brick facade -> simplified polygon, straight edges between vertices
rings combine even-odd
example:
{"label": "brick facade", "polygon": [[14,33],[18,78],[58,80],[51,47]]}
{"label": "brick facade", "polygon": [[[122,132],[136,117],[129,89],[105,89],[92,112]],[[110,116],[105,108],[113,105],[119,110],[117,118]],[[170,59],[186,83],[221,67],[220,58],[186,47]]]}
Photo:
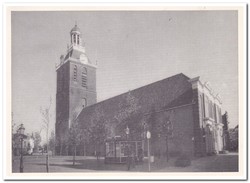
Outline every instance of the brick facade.
{"label": "brick facade", "polygon": [[[138,116],[144,116],[139,118],[129,119],[132,121],[123,121],[132,129],[135,123],[140,124],[144,121],[149,122],[152,111],[155,113],[155,119],[152,121],[157,125],[162,122],[167,120],[171,120],[173,127],[173,136],[169,140],[169,153],[175,154],[185,152],[192,154],[194,153],[193,126],[193,98],[192,87],[189,81],[189,78],[183,74],[179,74],[134,90],[129,92],[138,102],[136,103],[139,107]],[[83,110],[78,117],[79,122],[83,125],[84,128],[90,125],[92,117],[96,115],[95,110],[100,108],[105,117],[106,121],[108,121],[114,132],[113,136],[121,136],[125,135],[124,131],[121,127],[125,128],[126,125],[121,125],[114,117],[122,110],[122,106],[128,93],[125,93],[120,95],[98,103],[88,107]],[[162,155],[166,153],[165,137],[164,135],[156,138],[152,143],[155,154],[160,154]],[[136,126],[134,128],[140,128],[140,125]]]}

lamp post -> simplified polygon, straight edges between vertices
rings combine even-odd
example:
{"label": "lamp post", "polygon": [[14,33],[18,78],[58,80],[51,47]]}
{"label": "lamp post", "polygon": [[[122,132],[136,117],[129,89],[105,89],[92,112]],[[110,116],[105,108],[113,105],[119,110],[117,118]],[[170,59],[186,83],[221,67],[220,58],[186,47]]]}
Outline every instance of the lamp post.
{"label": "lamp post", "polygon": [[21,149],[20,164],[20,172],[23,173],[23,143],[24,133],[25,129],[23,124],[21,124],[18,130],[19,132],[21,145]]}
{"label": "lamp post", "polygon": [[129,143],[128,141],[129,133],[130,132],[128,126],[127,126],[125,130],[127,143],[127,154],[128,152],[127,157],[127,162],[128,170],[130,170],[130,156]]}
{"label": "lamp post", "polygon": [[128,140],[128,136],[130,131],[128,127],[128,125],[125,130],[126,136],[127,142]]}
{"label": "lamp post", "polygon": [[148,171],[150,172],[151,171],[150,158],[150,141],[149,143],[151,136],[151,135],[150,131],[147,131],[146,138],[147,136],[148,148]]}
{"label": "lamp post", "polygon": [[169,137],[172,136],[172,132],[173,128],[172,130],[172,125],[171,121],[167,121],[164,125],[164,127],[166,131],[166,149],[167,163],[169,160],[169,149],[168,145]]}

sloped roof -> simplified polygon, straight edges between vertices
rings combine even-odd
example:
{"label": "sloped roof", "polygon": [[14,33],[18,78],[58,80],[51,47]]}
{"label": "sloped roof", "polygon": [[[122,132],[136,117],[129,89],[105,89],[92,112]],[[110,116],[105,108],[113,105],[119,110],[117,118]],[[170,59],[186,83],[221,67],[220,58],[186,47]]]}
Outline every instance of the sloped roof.
{"label": "sloped roof", "polygon": [[[172,107],[180,105],[187,104],[192,102],[192,87],[188,77],[181,73],[171,77],[158,81],[131,91],[130,90],[131,95],[138,99],[138,105],[141,106],[141,112],[144,113],[150,112],[152,110],[152,106],[155,110],[160,109],[167,107]],[[124,98],[127,96],[128,92],[122,94],[108,99],[87,107],[82,110],[78,117],[79,121],[89,122],[92,115],[97,107],[101,108],[105,114],[106,118],[113,118],[121,108],[120,103],[123,102]]]}

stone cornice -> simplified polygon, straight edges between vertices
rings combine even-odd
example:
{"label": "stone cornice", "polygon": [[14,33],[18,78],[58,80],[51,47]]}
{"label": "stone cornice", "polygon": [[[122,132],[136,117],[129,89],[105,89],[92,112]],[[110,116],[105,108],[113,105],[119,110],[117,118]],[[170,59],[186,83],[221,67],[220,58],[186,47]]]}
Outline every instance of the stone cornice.
{"label": "stone cornice", "polygon": [[97,67],[98,66],[88,63],[81,63],[79,59],[75,59],[75,58],[70,57],[66,60],[72,62],[73,62],[77,64],[80,64],[88,66],[96,69]]}
{"label": "stone cornice", "polygon": [[204,93],[208,93],[214,100],[218,101],[219,104],[222,104],[222,102],[219,94],[215,94],[215,93],[212,89],[209,83],[210,82],[204,82],[204,85],[203,83],[200,79],[199,75],[198,77],[193,78],[188,81],[192,84],[192,89],[197,89],[201,92]]}

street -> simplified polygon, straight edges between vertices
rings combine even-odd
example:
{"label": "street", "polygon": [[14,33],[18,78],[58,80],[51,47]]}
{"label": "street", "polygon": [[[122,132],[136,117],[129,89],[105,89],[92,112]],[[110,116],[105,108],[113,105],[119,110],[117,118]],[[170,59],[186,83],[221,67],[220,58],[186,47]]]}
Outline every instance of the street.
{"label": "street", "polygon": [[[175,167],[174,163],[175,163],[176,158],[170,158],[169,163],[164,159],[157,160],[151,164],[151,171],[156,172],[238,172],[238,153],[230,153],[228,154],[221,154],[213,156],[209,156],[200,158],[194,158],[191,163],[191,166],[182,168],[183,167]],[[73,166],[72,156],[54,156],[50,157],[50,161],[49,172],[76,172],[99,171],[127,171],[127,164],[105,164],[102,157],[98,162],[95,157],[89,157],[77,156],[75,166]],[[24,156],[24,172],[46,172],[46,168],[45,161],[46,163],[45,155],[41,156]],[[147,172],[148,170],[147,160],[145,159],[143,164],[138,164],[129,171],[133,172]],[[20,157],[15,157],[13,165],[13,172],[19,172],[20,161]]]}

